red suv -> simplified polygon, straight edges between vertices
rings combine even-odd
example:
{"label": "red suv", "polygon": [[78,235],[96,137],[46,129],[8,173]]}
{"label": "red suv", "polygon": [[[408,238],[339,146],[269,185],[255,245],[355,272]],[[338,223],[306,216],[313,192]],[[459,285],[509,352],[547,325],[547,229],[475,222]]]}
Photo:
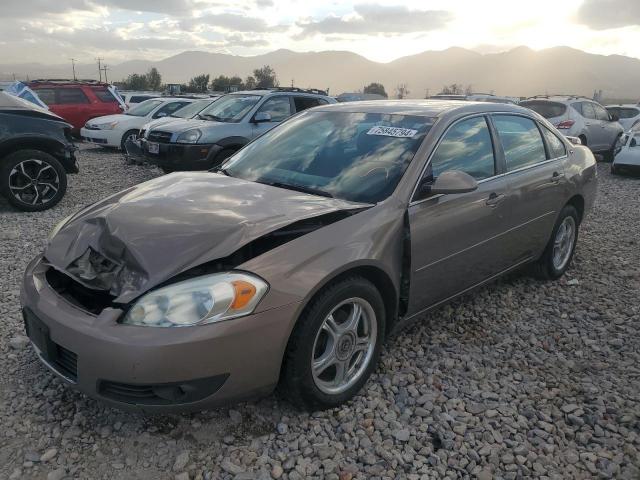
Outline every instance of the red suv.
{"label": "red suv", "polygon": [[123,109],[121,100],[109,88],[109,84],[95,81],[51,80],[36,80],[27,83],[29,87],[34,90],[51,111],[64,119],[72,125],[74,133],[78,133],[88,120],[100,116],[122,113]]}

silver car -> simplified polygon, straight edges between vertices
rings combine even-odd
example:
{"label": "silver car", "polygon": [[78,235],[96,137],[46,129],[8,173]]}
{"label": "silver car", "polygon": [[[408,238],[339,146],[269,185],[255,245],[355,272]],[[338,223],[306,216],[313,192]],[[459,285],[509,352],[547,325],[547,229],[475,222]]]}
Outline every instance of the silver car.
{"label": "silver car", "polygon": [[595,153],[602,153],[607,161],[613,161],[618,140],[624,130],[615,116],[611,115],[602,105],[586,97],[576,96],[556,96],[538,96],[528,99],[519,104],[535,111],[547,119],[561,132],[567,136],[579,137],[583,145],[587,146]]}
{"label": "silver car", "polygon": [[169,124],[149,129],[141,140],[141,147],[149,163],[157,165],[167,173],[175,171],[196,170],[206,170],[217,166],[243,146],[274,127],[294,114],[313,107],[336,103],[336,100],[317,90],[303,90],[295,88],[275,88],[271,89],[242,91],[223,96],[191,120],[176,121]]}

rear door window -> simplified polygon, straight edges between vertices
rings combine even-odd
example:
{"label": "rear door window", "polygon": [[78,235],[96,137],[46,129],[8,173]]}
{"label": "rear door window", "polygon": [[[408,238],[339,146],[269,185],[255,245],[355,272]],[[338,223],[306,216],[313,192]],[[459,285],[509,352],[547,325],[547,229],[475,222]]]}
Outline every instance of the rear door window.
{"label": "rear door window", "polygon": [[581,102],[581,112],[584,117],[590,119],[596,119],[596,114],[592,104],[587,102]]}
{"label": "rear door window", "polygon": [[553,159],[563,157],[567,155],[566,147],[560,138],[550,130],[543,126],[542,128],[543,134],[547,143],[548,151],[548,158]]}
{"label": "rear door window", "polygon": [[545,118],[553,118],[563,116],[566,112],[566,105],[562,104],[562,103],[543,100],[534,100],[530,101],[521,102],[520,104],[536,112]]}
{"label": "rear door window", "polygon": [[110,103],[117,102],[117,100],[114,96],[109,90],[105,89],[94,89],[93,92],[96,96],[101,102]]}
{"label": "rear door window", "polygon": [[53,105],[56,103],[55,94],[55,89],[43,88],[41,89],[36,89],[34,90],[38,96],[45,104],[49,105]]}
{"label": "rear door window", "polygon": [[546,161],[547,159],[544,145],[541,134],[535,122],[531,119],[525,117],[510,115],[493,115],[493,121],[503,148],[506,162],[507,171],[513,171],[525,167]]}
{"label": "rear door window", "polygon": [[327,102],[323,100],[316,98],[310,97],[294,96],[294,102],[296,113],[306,109],[326,104]]}
{"label": "rear door window", "polygon": [[434,181],[443,172],[449,170],[460,170],[472,176],[477,180],[482,180],[495,175],[495,164],[493,146],[488,126],[484,117],[475,117],[455,123],[446,133],[433,155],[427,173],[427,177],[431,176]]}
{"label": "rear door window", "polygon": [[57,98],[57,104],[86,104],[90,103],[89,100],[83,91],[79,88],[61,88],[56,90]]}

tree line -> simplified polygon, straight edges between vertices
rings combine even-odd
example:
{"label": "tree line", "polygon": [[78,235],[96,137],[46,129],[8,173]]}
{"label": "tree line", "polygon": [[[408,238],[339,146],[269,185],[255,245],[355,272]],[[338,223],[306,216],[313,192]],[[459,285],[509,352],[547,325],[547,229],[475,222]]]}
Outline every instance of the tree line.
{"label": "tree line", "polygon": [[[208,90],[226,92],[236,90],[243,90],[261,88],[270,88],[279,86],[279,82],[275,71],[270,65],[266,65],[261,68],[254,69],[253,74],[248,76],[244,80],[236,75],[230,76],[220,75],[212,79],[209,74],[200,74],[190,79],[187,83],[181,84],[181,92],[192,93],[202,93]],[[126,90],[141,90],[160,91],[164,89],[161,75],[154,66],[145,74],[130,74],[126,79],[119,83],[120,88]]]}

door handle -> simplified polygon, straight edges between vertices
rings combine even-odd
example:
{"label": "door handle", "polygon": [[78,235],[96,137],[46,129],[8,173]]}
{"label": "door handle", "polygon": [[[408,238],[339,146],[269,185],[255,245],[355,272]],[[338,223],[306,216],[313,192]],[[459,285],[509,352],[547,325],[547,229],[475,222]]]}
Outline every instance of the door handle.
{"label": "door handle", "polygon": [[554,171],[552,175],[552,181],[555,183],[559,183],[562,177],[563,178],[565,176],[564,173],[560,173],[556,171]]}
{"label": "door handle", "polygon": [[494,192],[492,192],[486,201],[486,205],[491,207],[494,208],[501,202],[506,198],[504,194],[498,194]]}

